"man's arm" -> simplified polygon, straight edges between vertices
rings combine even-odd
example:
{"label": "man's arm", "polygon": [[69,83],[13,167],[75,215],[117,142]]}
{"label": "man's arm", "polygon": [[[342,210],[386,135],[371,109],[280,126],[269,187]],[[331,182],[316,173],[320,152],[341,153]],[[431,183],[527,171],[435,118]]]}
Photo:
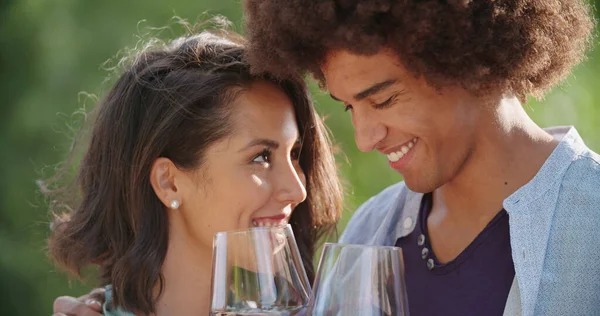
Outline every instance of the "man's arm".
{"label": "man's arm", "polygon": [[65,316],[69,315],[82,316],[98,316],[102,315],[102,305],[104,301],[104,288],[96,288],[89,293],[78,298],[67,296],[62,296],[55,299],[53,306],[53,316]]}

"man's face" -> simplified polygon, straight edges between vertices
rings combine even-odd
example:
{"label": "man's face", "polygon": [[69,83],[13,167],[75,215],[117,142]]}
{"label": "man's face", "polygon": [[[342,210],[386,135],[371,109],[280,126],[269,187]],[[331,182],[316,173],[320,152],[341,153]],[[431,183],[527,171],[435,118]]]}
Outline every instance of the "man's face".
{"label": "man's face", "polygon": [[480,121],[482,109],[474,97],[461,88],[446,88],[438,90],[430,86],[421,78],[417,78],[406,70],[392,52],[384,51],[371,56],[359,56],[346,51],[334,51],[329,53],[322,67],[328,89],[333,98],[344,103],[351,113],[357,146],[362,151],[376,150],[387,156],[391,167],[400,173],[411,190],[419,192],[430,192],[451,181],[469,158],[475,144],[475,132]]}

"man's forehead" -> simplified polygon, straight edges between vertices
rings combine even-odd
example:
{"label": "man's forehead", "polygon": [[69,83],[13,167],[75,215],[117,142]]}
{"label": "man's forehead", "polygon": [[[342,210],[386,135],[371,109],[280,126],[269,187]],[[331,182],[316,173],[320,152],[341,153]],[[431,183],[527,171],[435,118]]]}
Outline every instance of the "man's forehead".
{"label": "man's forehead", "polygon": [[379,58],[378,56],[371,56],[357,55],[348,51],[333,51],[327,54],[321,67],[322,71],[331,75],[340,74],[360,73],[366,71],[374,65]]}
{"label": "man's forehead", "polygon": [[403,75],[403,69],[386,54],[380,54],[368,56],[363,56],[357,55],[347,52],[337,52],[329,54],[321,69],[323,73],[327,90],[336,98],[346,101],[353,99],[355,95],[360,97],[361,93],[377,85],[387,86],[400,82]]}

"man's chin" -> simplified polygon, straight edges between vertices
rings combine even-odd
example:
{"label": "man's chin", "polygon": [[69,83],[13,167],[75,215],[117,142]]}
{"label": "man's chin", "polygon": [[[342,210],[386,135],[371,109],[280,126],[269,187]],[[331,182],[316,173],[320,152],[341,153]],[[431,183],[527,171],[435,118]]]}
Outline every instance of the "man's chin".
{"label": "man's chin", "polygon": [[407,188],[412,191],[418,193],[428,193],[433,192],[436,188],[436,186],[431,183],[430,183],[422,178],[416,179],[412,177],[404,177],[404,181]]}

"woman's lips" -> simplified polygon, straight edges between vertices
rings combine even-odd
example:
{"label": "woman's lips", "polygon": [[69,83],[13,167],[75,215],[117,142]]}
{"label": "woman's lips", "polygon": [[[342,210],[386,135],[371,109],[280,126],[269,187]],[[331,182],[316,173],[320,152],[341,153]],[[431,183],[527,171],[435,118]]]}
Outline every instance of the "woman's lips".
{"label": "woman's lips", "polygon": [[287,222],[287,218],[286,214],[282,214],[278,215],[265,217],[261,217],[253,218],[252,221],[253,226],[258,227],[266,227],[283,226],[288,223]]}

